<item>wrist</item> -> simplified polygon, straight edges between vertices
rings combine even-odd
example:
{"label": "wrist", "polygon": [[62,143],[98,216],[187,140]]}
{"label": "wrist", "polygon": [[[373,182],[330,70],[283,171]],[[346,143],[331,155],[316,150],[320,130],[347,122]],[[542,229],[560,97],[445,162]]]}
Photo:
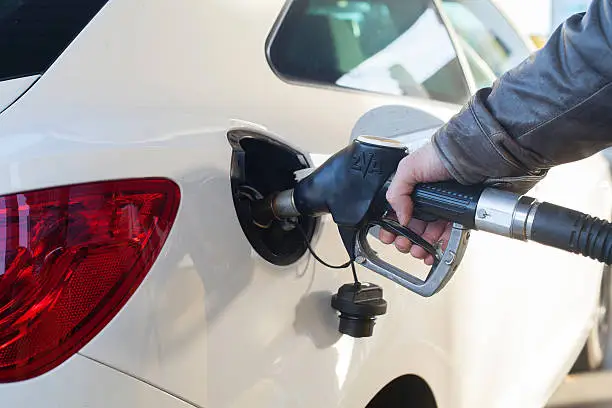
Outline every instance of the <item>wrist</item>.
{"label": "wrist", "polygon": [[428,143],[417,150],[409,156],[412,166],[414,179],[418,182],[433,182],[449,180],[453,178],[451,173],[448,171],[435,147],[432,143]]}
{"label": "wrist", "polygon": [[460,171],[456,168],[455,163],[446,153],[445,148],[441,145],[440,136],[440,130],[434,134],[430,143],[429,144],[435,155],[448,174],[449,178],[457,181],[463,184],[470,184],[462,175]]}

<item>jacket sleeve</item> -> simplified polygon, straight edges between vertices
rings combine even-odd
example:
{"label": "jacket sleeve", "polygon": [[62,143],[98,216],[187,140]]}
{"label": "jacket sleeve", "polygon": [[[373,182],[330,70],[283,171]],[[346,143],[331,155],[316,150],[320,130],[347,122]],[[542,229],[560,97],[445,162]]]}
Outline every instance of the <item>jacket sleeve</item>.
{"label": "jacket sleeve", "polygon": [[434,134],[432,142],[446,167],[459,182],[466,184],[497,181],[519,190],[525,190],[544,176],[550,167],[584,158],[612,145],[612,0],[593,0],[586,13],[577,14],[565,21],[553,34],[545,46],[520,64],[500,77],[491,88],[479,89],[457,115]]}

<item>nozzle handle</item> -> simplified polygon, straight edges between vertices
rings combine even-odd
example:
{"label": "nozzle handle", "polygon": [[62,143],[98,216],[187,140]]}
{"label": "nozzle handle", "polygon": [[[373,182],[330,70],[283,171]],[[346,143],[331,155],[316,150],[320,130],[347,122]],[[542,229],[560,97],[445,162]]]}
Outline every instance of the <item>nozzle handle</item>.
{"label": "nozzle handle", "polygon": [[[415,188],[411,196],[413,203],[413,217],[423,221],[429,222],[442,219],[460,224],[466,228],[473,229],[475,226],[475,217],[479,198],[485,187],[474,185],[466,186],[454,181],[444,181],[446,182],[426,183],[418,184]],[[380,201],[384,207],[384,211],[394,211],[390,205],[386,200],[386,194],[391,182],[389,180],[384,186],[379,195]]]}
{"label": "nozzle handle", "polygon": [[422,215],[429,216],[433,216],[460,224],[464,227],[470,229],[474,228],[474,222],[479,198],[484,188],[483,186],[466,186],[456,182],[448,182],[428,183],[417,185],[412,195],[414,210],[413,208],[415,219]]}

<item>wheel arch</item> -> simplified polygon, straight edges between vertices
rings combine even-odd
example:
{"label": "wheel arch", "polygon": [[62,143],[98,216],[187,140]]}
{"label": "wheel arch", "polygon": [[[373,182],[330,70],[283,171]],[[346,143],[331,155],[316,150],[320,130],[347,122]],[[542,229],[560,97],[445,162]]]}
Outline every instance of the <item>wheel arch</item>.
{"label": "wheel arch", "polygon": [[438,408],[435,396],[432,389],[426,380],[419,376],[414,374],[407,374],[395,378],[378,391],[375,396],[371,399],[366,408],[382,408],[386,407],[391,408],[399,407],[406,408]]}

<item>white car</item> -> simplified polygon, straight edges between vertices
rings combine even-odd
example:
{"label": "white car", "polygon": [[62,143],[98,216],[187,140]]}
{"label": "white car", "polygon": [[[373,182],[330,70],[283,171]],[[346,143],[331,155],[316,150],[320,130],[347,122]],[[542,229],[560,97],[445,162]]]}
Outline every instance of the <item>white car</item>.
{"label": "white car", "polygon": [[[574,362],[602,310],[598,305],[603,266],[594,261],[541,246],[475,232],[454,280],[432,298],[421,297],[368,270],[358,267],[359,278],[382,286],[390,308],[378,319],[373,337],[358,339],[339,334],[337,313],[330,307],[330,296],[351,279],[351,271],[329,269],[314,261],[297,231],[252,232],[244,221],[241,196],[246,185],[264,194],[293,185],[295,170],[312,166],[349,143],[366,113],[383,105],[404,106],[408,112],[368,129],[416,148],[457,111],[477,87],[476,77],[494,79],[496,67],[460,29],[455,30],[451,13],[488,3],[470,1],[336,0],[80,0],[17,0],[0,2],[0,260],[0,407],[66,408],[149,407],[155,408],[294,407],[543,407]],[[610,214],[609,172],[606,161],[599,155],[557,168],[529,194],[606,219]],[[347,257],[330,216],[318,221],[303,219],[314,250],[326,261],[340,265]],[[387,260],[416,274],[426,270],[419,262],[379,243]],[[505,50],[496,57],[514,58],[514,48],[498,34],[491,37]],[[493,33],[503,24],[472,13]]]}

